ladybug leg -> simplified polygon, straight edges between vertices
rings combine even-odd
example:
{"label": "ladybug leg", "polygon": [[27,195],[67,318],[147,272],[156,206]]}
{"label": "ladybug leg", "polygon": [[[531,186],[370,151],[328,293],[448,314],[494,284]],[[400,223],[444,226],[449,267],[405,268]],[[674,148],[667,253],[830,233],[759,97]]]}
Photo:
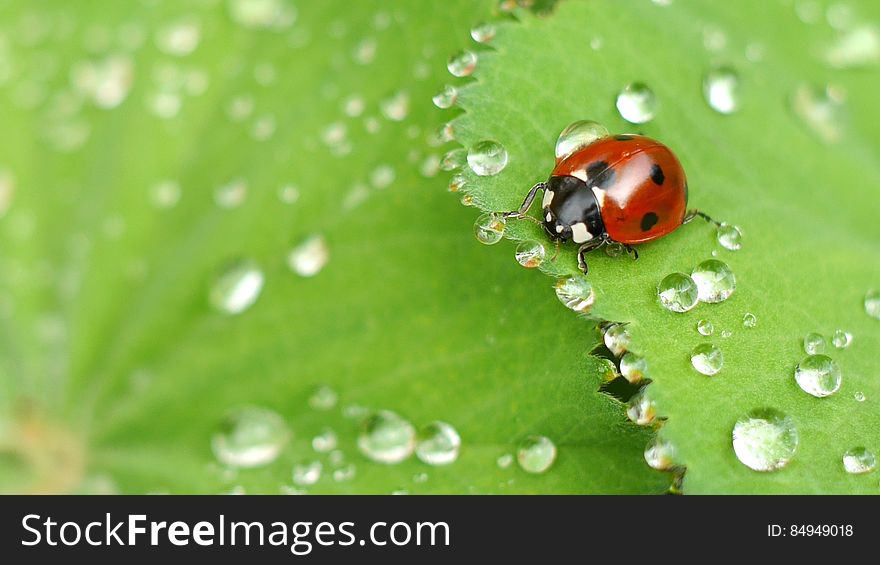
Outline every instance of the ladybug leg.
{"label": "ladybug leg", "polygon": [[584,243],[579,247],[577,256],[578,262],[578,266],[584,274],[588,274],[588,266],[585,259],[585,254],[605,245],[608,241],[607,236],[603,235],[592,239]]}
{"label": "ladybug leg", "polygon": [[627,253],[631,254],[632,255],[634,260],[636,260],[639,258],[639,254],[637,250],[635,248],[628,244],[623,244],[623,246]]}
{"label": "ladybug leg", "polygon": [[687,212],[681,224],[686,224],[688,223],[697,217],[701,217],[708,222],[715,224],[715,225],[720,227],[721,223],[715,220],[708,215],[701,211],[696,209],[692,209]]}
{"label": "ladybug leg", "polygon": [[519,209],[511,211],[505,212],[502,215],[505,219],[513,217],[519,219],[529,219],[536,220],[527,215],[527,213],[531,206],[537,194],[538,190],[544,191],[546,187],[546,182],[539,182],[532,187],[526,196]]}

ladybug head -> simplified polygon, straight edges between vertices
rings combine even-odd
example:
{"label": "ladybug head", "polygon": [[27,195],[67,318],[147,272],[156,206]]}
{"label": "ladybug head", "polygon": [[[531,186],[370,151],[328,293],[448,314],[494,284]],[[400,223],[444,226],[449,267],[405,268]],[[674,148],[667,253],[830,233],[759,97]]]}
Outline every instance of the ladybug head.
{"label": "ladybug head", "polygon": [[550,178],[545,189],[542,206],[543,224],[551,239],[563,241],[572,240],[577,243],[583,243],[604,233],[604,225],[602,221],[598,200],[590,187],[584,181],[572,176],[555,176]]}

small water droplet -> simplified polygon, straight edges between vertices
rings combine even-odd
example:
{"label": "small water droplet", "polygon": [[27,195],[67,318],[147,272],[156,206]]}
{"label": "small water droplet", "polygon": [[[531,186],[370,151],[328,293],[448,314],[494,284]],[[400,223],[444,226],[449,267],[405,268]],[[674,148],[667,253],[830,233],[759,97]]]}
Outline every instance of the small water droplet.
{"label": "small water droplet", "polygon": [[457,431],[448,423],[437,421],[420,430],[416,447],[416,455],[424,463],[435,466],[451,464],[457,459],[462,441]]}
{"label": "small water droplet", "polygon": [[656,405],[654,401],[649,398],[644,389],[643,389],[631,398],[628,404],[627,411],[627,417],[634,423],[641,426],[646,426],[652,423],[656,417]]}
{"label": "small water droplet", "polygon": [[804,351],[809,355],[824,354],[826,347],[826,343],[825,339],[822,335],[813,332],[806,335],[803,342]]}
{"label": "small water droplet", "polygon": [[625,324],[612,324],[605,329],[603,333],[603,341],[606,346],[615,356],[620,357],[626,352],[631,342],[631,336]]}
{"label": "small water droplet", "polygon": [[602,382],[607,383],[621,376],[618,371],[617,367],[612,360],[604,358],[596,358],[596,362],[598,363],[597,372]]}
{"label": "small water droplet", "polygon": [[449,182],[448,187],[449,192],[459,192],[467,183],[466,178],[462,174],[453,175]]}
{"label": "small water droplet", "polygon": [[716,374],[722,369],[724,361],[721,349],[714,345],[710,344],[701,344],[694,348],[691,354],[691,363],[696,370],[703,375],[712,376]]}
{"label": "small water droplet", "polygon": [[857,392],[853,394],[854,398],[857,402],[864,402],[866,398],[864,393],[860,391],[857,391]]}
{"label": "small water droplet", "polygon": [[247,259],[241,259],[228,264],[213,283],[209,295],[209,301],[213,308],[225,314],[233,315],[242,313],[255,303],[261,293],[264,283],[264,275],[257,262]]}
{"label": "small water droplet", "polygon": [[298,187],[294,185],[285,185],[280,187],[278,191],[278,197],[281,202],[285,204],[293,204],[298,201],[300,196],[300,192]]}
{"label": "small water droplet", "polygon": [[294,5],[282,0],[229,0],[228,5],[232,20],[243,27],[253,29],[288,29],[296,19],[297,13]]}
{"label": "small water droplet", "polygon": [[504,454],[500,456],[496,459],[496,463],[499,468],[504,469],[509,468],[512,464],[514,459],[513,455],[508,453],[509,454]]}
{"label": "small water droplet", "polygon": [[593,37],[590,41],[590,46],[592,50],[597,51],[601,49],[603,45],[603,41],[601,37]]}
{"label": "small water droplet", "polygon": [[436,155],[432,154],[426,156],[421,162],[419,166],[419,173],[424,177],[431,178],[437,175],[440,169],[440,158]]}
{"label": "small water droplet", "polygon": [[757,317],[753,314],[748,312],[743,315],[743,326],[746,328],[752,328],[756,327],[757,323]]}
{"label": "small water droplet", "polygon": [[316,410],[326,411],[335,407],[338,401],[338,395],[334,389],[327,385],[322,385],[317,387],[308,400],[309,406]]}
{"label": "small water droplet", "polygon": [[732,336],[732,331],[728,330],[722,330],[720,334],[722,338],[728,338]]}
{"label": "small water droplet", "polygon": [[538,474],[546,472],[552,465],[556,459],[557,451],[555,444],[546,436],[536,435],[532,435],[524,439],[519,445],[517,449],[517,460],[521,468],[528,473]]}
{"label": "small water droplet", "polygon": [[753,410],[736,421],[732,434],[734,451],[740,462],[754,470],[764,472],[777,470],[787,465],[797,450],[799,439],[797,430],[792,419],[776,409],[770,408],[762,408]]}
{"label": "small water droplet", "polygon": [[703,89],[705,98],[709,106],[719,113],[727,115],[734,113],[739,107],[739,96],[740,82],[739,75],[730,67],[722,66],[709,71],[704,78]]}
{"label": "small water droplet", "polygon": [[404,91],[400,91],[385,99],[380,104],[381,113],[389,120],[397,122],[403,121],[409,113],[410,105],[410,98],[408,93]]}
{"label": "small water droplet", "polygon": [[226,109],[227,115],[234,121],[239,122],[244,120],[252,114],[254,107],[254,101],[252,97],[245,95],[240,95],[231,100]]}
{"label": "small water droplet", "polygon": [[343,101],[342,110],[347,116],[352,118],[359,117],[363,112],[365,108],[365,101],[360,95],[350,95]]}
{"label": "small water droplet", "polygon": [[880,63],[880,31],[876,25],[867,24],[856,27],[841,34],[834,44],[825,51],[825,60],[833,67],[839,69],[845,69],[874,66]]}
{"label": "small water droplet", "polygon": [[323,469],[323,464],[319,461],[314,461],[307,463],[295,464],[292,471],[292,479],[293,483],[299,486],[308,486],[313,485],[319,481],[321,477]]}
{"label": "small water droplet", "polygon": [[622,357],[620,361],[620,373],[627,381],[633,384],[639,383],[646,378],[648,366],[645,358],[632,352],[626,352]]}
{"label": "small water droplet", "polygon": [[478,61],[476,54],[470,51],[464,50],[452,55],[447,62],[447,69],[453,76],[460,77],[465,77],[471,75],[475,69]]}
{"label": "small water droplet", "polygon": [[734,251],[741,249],[742,245],[742,234],[740,230],[737,226],[726,223],[722,223],[717,229],[717,240],[719,244],[727,250]]}
{"label": "small water droplet", "polygon": [[471,28],[470,33],[471,36],[474,41],[485,44],[490,42],[496,36],[496,29],[494,24],[486,22],[482,22]]}
{"label": "small water droplet", "polygon": [[698,322],[697,326],[697,330],[701,335],[706,336],[711,336],[714,331],[714,326],[710,320],[703,319]]}
{"label": "small water droplet", "polygon": [[257,141],[265,141],[269,139],[273,136],[276,129],[276,123],[274,115],[264,115],[257,118],[253,123],[251,130],[251,137]]}
{"label": "small water droplet", "polygon": [[693,269],[691,276],[697,287],[699,300],[706,303],[719,303],[727,299],[734,291],[736,287],[736,281],[734,273],[726,263],[716,259],[711,259],[702,262]]}
{"label": "small water droplet", "polygon": [[165,180],[154,185],[151,190],[151,199],[156,208],[165,209],[173,208],[179,201],[181,193],[180,185],[176,181],[170,180]]}
{"label": "small water droplet", "polygon": [[338,438],[336,434],[332,429],[326,428],[319,434],[312,438],[312,448],[319,453],[329,453],[336,449],[338,442]]}
{"label": "small water droplet", "polygon": [[522,241],[517,246],[515,256],[518,263],[524,267],[529,268],[535,268],[540,266],[544,261],[546,254],[546,250],[543,244],[537,241]]}
{"label": "small water droplet", "polygon": [[180,57],[188,55],[194,51],[198,46],[201,38],[201,26],[197,19],[189,17],[170,23],[157,32],[155,40],[158,48],[166,54]]}
{"label": "small water droplet", "polygon": [[841,120],[842,99],[832,87],[820,88],[804,84],[796,87],[791,99],[792,110],[797,117],[826,143],[833,143],[839,141],[843,135]]}
{"label": "small water droplet", "polygon": [[460,169],[467,163],[468,157],[468,151],[462,148],[456,148],[458,149],[453,149],[447,152],[443,157],[440,164],[441,169],[445,171],[450,171]]}
{"label": "small water droplet", "polygon": [[290,251],[287,258],[287,264],[292,271],[302,277],[312,277],[318,274],[325,266],[329,260],[329,248],[326,241],[322,235],[314,235],[309,237]]}
{"label": "small water droplet", "polygon": [[362,65],[368,65],[374,61],[377,51],[377,42],[372,36],[361,40],[355,47],[352,54],[354,61]]}
{"label": "small water droplet", "polygon": [[578,276],[569,276],[558,279],[555,285],[555,291],[558,298],[566,307],[576,312],[585,313],[589,311],[595,301],[595,294],[591,284],[585,278]]}
{"label": "small water droplet", "polygon": [[675,463],[676,451],[672,443],[655,436],[647,445],[644,452],[644,456],[645,460],[650,467],[657,470],[666,470],[672,467]]}
{"label": "small water droplet", "polygon": [[346,465],[334,470],[333,475],[333,480],[336,482],[344,482],[351,481],[355,477],[356,473],[356,466],[352,463]]}
{"label": "small water droplet", "polygon": [[671,273],[664,278],[659,284],[657,290],[661,305],[665,308],[671,311],[680,313],[688,311],[695,307],[699,299],[699,291],[694,279],[687,275],[682,273]]}
{"label": "small water droplet", "polygon": [[433,96],[432,100],[435,106],[441,109],[448,109],[454,105],[458,96],[458,90],[454,86],[446,85],[441,92]]}
{"label": "small water droplet", "polygon": [[421,472],[423,473],[418,473],[413,476],[413,482],[415,483],[419,483],[419,484],[427,482],[427,481],[429,477],[427,473]]}
{"label": "small water droplet", "polygon": [[358,447],[363,454],[370,459],[380,463],[391,464],[398,463],[408,458],[413,452],[415,448],[416,431],[410,423],[392,411],[386,410],[381,410],[367,418],[363,425],[362,431],[358,438]]}
{"label": "small water droplet", "polygon": [[370,174],[370,182],[375,189],[382,189],[386,188],[392,184],[396,177],[396,173],[393,167],[389,165],[378,165]]}
{"label": "small water droplet", "polygon": [[588,120],[580,120],[569,125],[559,134],[555,148],[555,155],[557,162],[561,161],[575,152],[601,138],[607,137],[609,133],[606,127],[596,122]]}
{"label": "small water droplet", "polygon": [[645,84],[636,82],[628,85],[618,94],[616,101],[616,106],[621,116],[627,121],[634,124],[641,124],[646,123],[653,119],[656,112],[657,104],[656,97],[652,90]]}
{"label": "small water droplet", "polygon": [[864,310],[869,316],[880,321],[880,291],[875,290],[871,290],[866,293],[864,300]]}
{"label": "small water droplet", "polygon": [[603,247],[607,256],[614,258],[619,257],[625,253],[625,247],[621,244],[617,242],[610,242]]}
{"label": "small water droplet", "polygon": [[862,446],[852,448],[846,451],[842,458],[843,465],[846,472],[852,474],[864,474],[873,471],[877,465],[877,460],[876,455],[871,451]]}
{"label": "small water droplet", "polygon": [[852,336],[850,333],[840,329],[838,329],[832,334],[831,341],[835,348],[840,349],[844,349],[849,347],[852,341]]}
{"label": "small water droplet", "polygon": [[233,209],[242,205],[246,199],[248,190],[247,183],[242,179],[236,179],[218,187],[214,192],[214,201],[217,206],[223,209]]}
{"label": "small water droplet", "polygon": [[474,199],[472,195],[470,194],[466,194],[461,196],[460,203],[464,206],[473,206],[474,204]]}
{"label": "small water droplet", "polygon": [[506,150],[500,143],[490,140],[484,140],[473,145],[467,153],[467,162],[473,172],[480,176],[492,176],[497,174],[505,168],[508,162],[508,154]]}
{"label": "small water droplet", "polygon": [[280,415],[270,409],[255,407],[246,407],[231,412],[224,418],[217,433],[212,437],[211,446],[214,454],[221,463],[230,467],[249,468],[267,465],[275,460],[289,439],[290,433],[284,420]]}
{"label": "small water droplet", "polygon": [[492,245],[497,243],[502,239],[506,225],[506,221],[501,215],[494,213],[484,213],[477,218],[474,225],[474,232],[478,241],[486,245]]}
{"label": "small water droplet", "polygon": [[809,394],[821,398],[834,394],[840,387],[842,379],[841,370],[834,360],[824,355],[817,354],[808,356],[797,365],[794,375],[796,381],[800,388]]}

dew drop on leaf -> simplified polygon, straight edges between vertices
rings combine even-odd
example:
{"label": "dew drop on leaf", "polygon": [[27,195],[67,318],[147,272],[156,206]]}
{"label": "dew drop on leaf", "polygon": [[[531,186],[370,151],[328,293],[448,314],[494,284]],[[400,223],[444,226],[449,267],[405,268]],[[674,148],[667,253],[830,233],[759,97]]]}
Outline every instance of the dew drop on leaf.
{"label": "dew drop on leaf", "polygon": [[316,410],[324,411],[329,410],[335,407],[338,401],[338,394],[333,388],[327,385],[319,385],[314,391],[307,401],[310,407]]}
{"label": "dew drop on leaf", "polygon": [[535,268],[540,266],[544,261],[546,254],[546,250],[543,244],[537,241],[522,241],[517,246],[515,256],[518,263],[524,267],[529,268]]}
{"label": "dew drop on leaf", "polygon": [[697,330],[701,335],[706,336],[711,336],[714,332],[714,326],[712,322],[706,319],[701,319],[697,324]]}
{"label": "dew drop on leaf", "polygon": [[826,397],[835,393],[839,390],[842,380],[842,373],[837,363],[827,355],[816,354],[809,355],[796,366],[794,377],[799,387],[805,392],[819,398]]}
{"label": "dew drop on leaf", "polygon": [[394,412],[387,410],[380,410],[367,418],[364,423],[358,439],[358,447],[363,454],[370,459],[379,463],[392,464],[398,463],[408,458],[414,452],[416,439],[416,432],[412,424]]}
{"label": "dew drop on leaf", "polygon": [[468,50],[464,50],[451,55],[447,62],[447,69],[453,76],[460,77],[465,77],[471,75],[475,69],[478,61],[476,54]]}
{"label": "dew drop on leaf", "polygon": [[290,251],[287,257],[287,263],[290,269],[299,276],[306,277],[312,277],[318,274],[325,267],[329,260],[329,248],[326,241],[322,235],[314,235],[309,237]]}
{"label": "dew drop on leaf", "polygon": [[843,467],[847,473],[854,474],[863,474],[871,472],[877,467],[877,459],[875,453],[864,447],[859,446],[850,449],[845,452],[842,458]]}
{"label": "dew drop on leaf", "polygon": [[558,279],[555,285],[555,291],[558,298],[566,307],[576,312],[584,313],[589,311],[595,301],[595,293],[590,283],[584,278],[580,276],[569,276]]}
{"label": "dew drop on leaf", "polygon": [[338,442],[337,434],[331,428],[326,428],[317,435],[312,438],[312,446],[313,450],[319,453],[329,453],[336,449]]}
{"label": "dew drop on leaf", "polygon": [[220,463],[231,467],[248,468],[267,465],[276,459],[289,439],[290,432],[283,418],[277,413],[270,409],[258,407],[246,407],[230,412],[222,421],[219,429],[212,438],[211,445],[213,452]]}
{"label": "dew drop on leaf", "polygon": [[603,341],[606,346],[615,356],[620,357],[626,352],[631,342],[631,336],[625,324],[612,324],[605,329],[603,333]]}
{"label": "dew drop on leaf", "polygon": [[869,316],[880,321],[880,291],[875,290],[871,290],[866,293],[864,300],[864,310]]}
{"label": "dew drop on leaf", "polygon": [[726,223],[722,223],[717,229],[717,242],[724,248],[731,251],[736,251],[742,248],[742,235],[740,229],[736,226]]}
{"label": "dew drop on leaf", "polygon": [[248,259],[241,259],[228,264],[215,280],[210,290],[209,297],[210,303],[215,310],[226,314],[233,315],[242,313],[255,303],[261,293],[264,283],[264,274],[255,261]]}
{"label": "dew drop on leaf", "polygon": [[739,461],[753,470],[765,472],[777,470],[787,465],[795,454],[799,441],[798,433],[792,419],[783,413],[773,408],[760,408],[752,411],[737,420],[732,432],[733,448]]}
{"label": "dew drop on leaf", "polygon": [[446,85],[440,92],[433,96],[432,101],[437,108],[444,109],[448,109],[454,105],[458,96],[458,90],[454,86]]}
{"label": "dew drop on leaf", "polygon": [[424,463],[435,466],[451,464],[457,459],[461,445],[461,439],[454,427],[447,423],[440,421],[435,421],[420,430],[416,447],[416,455]]}
{"label": "dew drop on leaf", "polygon": [[479,43],[488,43],[496,36],[496,29],[494,24],[486,22],[482,22],[471,28],[470,33],[473,40]]}
{"label": "dew drop on leaf", "polygon": [[467,157],[467,162],[473,172],[479,176],[492,176],[497,174],[503,170],[507,165],[508,161],[508,154],[505,148],[498,141],[485,140],[475,144],[468,150]]}
{"label": "dew drop on leaf", "polygon": [[813,332],[808,334],[804,337],[803,344],[804,351],[809,355],[824,354],[826,349],[826,339],[820,334]]}
{"label": "dew drop on leaf", "polygon": [[517,460],[521,468],[528,473],[537,474],[544,473],[551,467],[555,460],[557,455],[557,449],[554,443],[550,439],[545,436],[537,435],[527,436],[518,446],[517,451]]}
{"label": "dew drop on leaf", "polygon": [[726,263],[716,259],[712,259],[701,262],[691,273],[691,277],[697,287],[699,300],[708,303],[719,303],[727,299],[734,291],[736,287],[736,281],[734,273]]}
{"label": "dew drop on leaf", "polygon": [[839,141],[843,135],[841,111],[843,104],[842,96],[839,91],[831,87],[820,88],[805,84],[801,84],[795,88],[791,98],[791,107],[794,114],[815,134],[819,136],[821,140],[827,143],[833,143]]}
{"label": "dew drop on leaf", "polygon": [[832,334],[831,341],[835,348],[840,349],[844,349],[849,347],[852,342],[852,336],[850,333],[840,329],[838,329]]}
{"label": "dew drop on leaf", "polygon": [[716,374],[722,369],[724,362],[723,354],[720,348],[711,344],[702,344],[695,347],[691,354],[691,363],[696,370],[703,375],[712,376]]}
{"label": "dew drop on leaf", "polygon": [[699,295],[698,288],[694,280],[688,275],[681,273],[671,273],[661,280],[658,286],[657,291],[660,302],[663,307],[673,312],[681,313],[686,312],[695,307],[699,300]]}
{"label": "dew drop on leaf", "polygon": [[588,120],[581,120],[568,125],[559,135],[555,147],[555,156],[557,161],[561,161],[575,152],[597,140],[605,137],[609,135],[607,128],[599,123]]}
{"label": "dew drop on leaf", "polygon": [[640,392],[636,393],[629,401],[627,409],[627,417],[634,423],[641,426],[646,426],[651,424],[656,419],[656,403],[646,394],[644,387]]}
{"label": "dew drop on leaf", "polygon": [[724,66],[711,69],[704,78],[703,90],[706,101],[711,108],[719,113],[728,115],[737,111],[740,103],[739,98],[740,81],[739,76],[732,68]]}
{"label": "dew drop on leaf", "polygon": [[673,444],[656,436],[647,445],[644,452],[644,456],[645,460],[650,467],[657,470],[667,470],[675,464],[676,451]]}
{"label": "dew drop on leaf", "polygon": [[622,118],[633,124],[641,124],[646,123],[653,119],[656,112],[657,102],[654,92],[645,84],[636,82],[628,85],[618,94],[616,101],[616,106]]}
{"label": "dew drop on leaf", "polygon": [[620,361],[620,373],[626,380],[632,384],[637,384],[646,378],[648,368],[646,359],[643,357],[632,352],[626,352],[622,357]]}
{"label": "dew drop on leaf", "polygon": [[756,327],[757,323],[757,317],[752,313],[748,312],[743,315],[742,323],[745,328],[752,328]]}
{"label": "dew drop on leaf", "polygon": [[477,218],[474,225],[474,232],[477,240],[486,245],[492,245],[497,243],[502,239],[506,226],[506,222],[502,215],[494,213],[484,213]]}
{"label": "dew drop on leaf", "polygon": [[323,469],[323,464],[319,461],[313,461],[306,463],[301,463],[294,465],[292,472],[292,479],[293,483],[299,486],[308,486],[313,485],[319,481],[321,477]]}

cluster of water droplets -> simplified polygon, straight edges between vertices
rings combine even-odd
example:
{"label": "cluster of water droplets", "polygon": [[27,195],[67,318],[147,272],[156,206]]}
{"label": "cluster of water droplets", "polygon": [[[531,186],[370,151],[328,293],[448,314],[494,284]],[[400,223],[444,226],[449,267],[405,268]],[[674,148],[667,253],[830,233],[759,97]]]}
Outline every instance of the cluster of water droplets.
{"label": "cluster of water droplets", "polygon": [[692,271],[690,275],[678,272],[669,274],[659,282],[657,289],[660,304],[669,311],[680,313],[691,311],[699,302],[710,303],[718,303],[727,300],[736,289],[736,278],[731,268],[725,262],[715,259],[709,259],[698,264]]}

